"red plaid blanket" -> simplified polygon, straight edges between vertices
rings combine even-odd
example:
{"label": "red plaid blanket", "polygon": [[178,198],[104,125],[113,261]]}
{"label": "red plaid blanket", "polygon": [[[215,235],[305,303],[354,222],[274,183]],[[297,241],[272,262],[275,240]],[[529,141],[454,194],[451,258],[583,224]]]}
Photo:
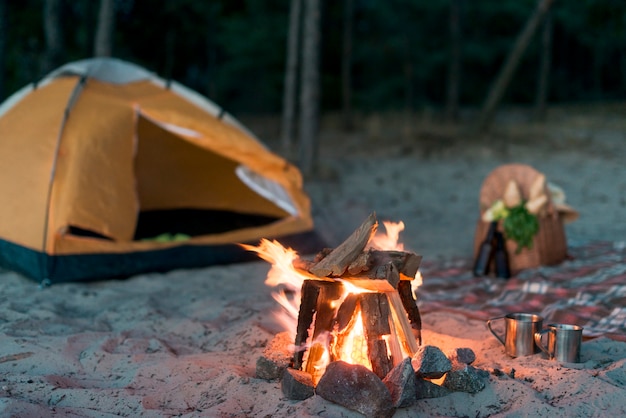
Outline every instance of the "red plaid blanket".
{"label": "red plaid blanket", "polygon": [[537,313],[544,317],[544,323],[568,323],[584,327],[583,336],[588,337],[604,336],[626,342],[626,242],[597,242],[568,248],[569,259],[559,265],[525,270],[508,280],[491,277],[474,277],[472,273],[472,260],[447,261],[445,265],[425,262],[420,269],[424,281],[417,291],[418,304],[422,313],[445,310],[463,314],[467,317],[484,320],[515,312]]}

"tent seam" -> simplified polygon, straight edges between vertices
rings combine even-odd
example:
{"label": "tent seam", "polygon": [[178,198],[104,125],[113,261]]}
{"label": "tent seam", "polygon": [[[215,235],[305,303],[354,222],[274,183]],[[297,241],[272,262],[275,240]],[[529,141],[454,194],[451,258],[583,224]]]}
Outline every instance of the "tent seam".
{"label": "tent seam", "polygon": [[48,233],[50,218],[50,214],[52,195],[58,160],[63,133],[72,108],[76,102],[78,97],[82,91],[89,75],[85,74],[80,77],[70,96],[64,111],[62,122],[58,133],[53,158],[50,175],[46,200],[42,247],[42,252],[45,262],[42,262],[42,275],[45,281],[52,272],[54,266],[49,264],[49,260],[55,261],[53,257],[47,257],[46,249],[48,238]]}

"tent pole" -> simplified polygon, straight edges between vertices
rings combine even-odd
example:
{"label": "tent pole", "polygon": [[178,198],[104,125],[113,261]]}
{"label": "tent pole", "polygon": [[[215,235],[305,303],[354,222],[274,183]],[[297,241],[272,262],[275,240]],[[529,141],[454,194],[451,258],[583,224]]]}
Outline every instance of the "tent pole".
{"label": "tent pole", "polygon": [[48,229],[53,186],[56,172],[59,154],[60,146],[65,126],[69,117],[70,112],[77,100],[88,78],[88,74],[83,74],[75,86],[65,108],[62,122],[58,132],[52,163],[46,200],[42,247],[42,259],[40,263],[41,269],[42,285],[48,281],[54,267],[54,258],[46,253],[46,246],[48,238]]}

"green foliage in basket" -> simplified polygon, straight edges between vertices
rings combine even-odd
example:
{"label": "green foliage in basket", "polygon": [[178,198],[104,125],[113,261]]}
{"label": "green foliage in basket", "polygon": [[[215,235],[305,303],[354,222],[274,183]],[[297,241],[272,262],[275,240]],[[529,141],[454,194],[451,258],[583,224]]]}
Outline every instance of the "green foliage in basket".
{"label": "green foliage in basket", "polygon": [[532,248],[534,235],[535,236],[539,229],[539,223],[536,215],[531,214],[525,207],[525,202],[522,202],[521,204],[508,209],[508,213],[503,222],[504,231],[507,238],[514,240],[517,244],[516,253],[520,253],[523,248]]}

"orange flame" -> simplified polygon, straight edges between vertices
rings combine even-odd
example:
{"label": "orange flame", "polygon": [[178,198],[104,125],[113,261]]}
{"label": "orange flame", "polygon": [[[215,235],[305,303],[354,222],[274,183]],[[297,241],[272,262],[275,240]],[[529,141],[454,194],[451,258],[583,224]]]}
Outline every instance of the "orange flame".
{"label": "orange flame", "polygon": [[272,293],[273,297],[285,311],[276,313],[276,318],[287,330],[292,331],[295,329],[300,305],[300,294],[302,285],[305,279],[316,278],[304,271],[295,269],[293,265],[293,261],[298,258],[297,252],[290,248],[283,247],[280,243],[275,240],[271,241],[266,239],[261,239],[259,246],[254,246],[243,244],[241,245],[244,249],[258,253],[259,257],[270,263],[271,267],[266,277],[265,284],[277,290]]}
{"label": "orange flame", "polygon": [[[272,295],[284,310],[284,314],[277,313],[277,319],[290,331],[295,328],[299,310],[301,288],[304,280],[316,277],[304,271],[294,268],[293,263],[298,257],[297,251],[285,247],[275,240],[271,241],[263,238],[258,246],[240,244],[244,249],[257,253],[259,257],[271,264],[271,268],[265,280],[265,284],[275,289]],[[368,244],[367,248],[382,250],[391,250],[404,251],[404,244],[399,241],[399,237],[405,226],[403,222],[382,221],[387,233],[378,231]],[[413,291],[423,282],[419,270],[412,283]],[[351,289],[351,293],[355,293],[356,289]]]}
{"label": "orange flame", "polygon": [[343,342],[335,345],[338,352],[336,356],[351,364],[360,364],[370,369],[372,368],[371,363],[367,355],[367,343],[361,313],[356,311],[353,317],[353,323],[349,328],[349,332],[341,338]]}
{"label": "orange flame", "polygon": [[[397,222],[383,221],[386,233],[379,232],[378,230],[376,234],[368,244],[368,248],[371,248],[379,250],[391,250],[404,251],[404,244],[399,241],[400,234],[405,228],[405,224],[401,221]],[[422,277],[420,271],[418,270],[412,282],[412,290],[415,292],[422,283]]]}
{"label": "orange flame", "polygon": [[368,244],[368,248],[371,248],[379,250],[391,250],[404,251],[404,245],[399,242],[399,235],[404,230],[405,226],[402,221],[396,223],[389,221],[383,221],[386,232],[385,234],[378,230],[376,234]]}

